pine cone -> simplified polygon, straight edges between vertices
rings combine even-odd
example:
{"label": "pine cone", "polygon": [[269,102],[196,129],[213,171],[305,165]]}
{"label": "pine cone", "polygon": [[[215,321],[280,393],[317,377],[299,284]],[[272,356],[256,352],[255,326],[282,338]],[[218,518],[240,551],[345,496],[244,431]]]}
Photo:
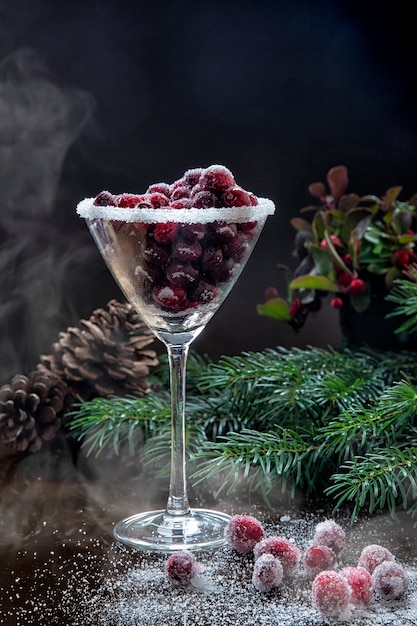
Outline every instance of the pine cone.
{"label": "pine cone", "polygon": [[68,386],[72,395],[76,399],[88,400],[94,397],[114,395],[122,396],[129,395],[143,396],[150,391],[150,385],[146,378],[151,368],[159,363],[156,352],[146,348],[154,339],[153,335],[130,304],[112,300],[107,304],[108,309],[96,309],[88,320],[81,320],[79,326],[67,328],[66,332],[61,332],[58,341],[53,344],[53,353],[49,355],[41,355],[38,369],[50,371],[61,377]]}
{"label": "pine cone", "polygon": [[44,441],[53,440],[62,423],[61,414],[64,408],[66,398],[68,391],[67,384],[58,376],[49,372],[35,370],[27,376],[18,374],[13,377],[9,384],[3,385],[0,389],[0,437],[6,445],[12,445],[17,452],[37,452],[42,446]]}

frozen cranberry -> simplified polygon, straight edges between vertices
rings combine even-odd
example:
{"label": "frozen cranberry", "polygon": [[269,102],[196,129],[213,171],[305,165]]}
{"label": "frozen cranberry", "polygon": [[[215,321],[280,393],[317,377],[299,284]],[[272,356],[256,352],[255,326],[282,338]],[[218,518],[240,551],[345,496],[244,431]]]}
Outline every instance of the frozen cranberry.
{"label": "frozen cranberry", "polygon": [[253,234],[257,226],[257,221],[251,221],[249,222],[244,222],[238,225],[238,228],[243,232],[248,235]]}
{"label": "frozen cranberry", "polygon": [[140,274],[144,276],[148,281],[155,284],[159,283],[162,277],[162,272],[161,268],[157,265],[150,263],[144,263],[142,265],[137,267],[135,271],[136,274]]}
{"label": "frozen cranberry", "polygon": [[190,299],[198,304],[208,304],[216,298],[218,292],[217,288],[213,285],[201,280],[198,280],[197,284],[190,294]]}
{"label": "frozen cranberry", "polygon": [[210,246],[203,250],[201,261],[201,266],[203,270],[213,270],[218,269],[221,265],[223,261],[223,253],[221,248],[216,248]]}
{"label": "frozen cranberry", "polygon": [[188,170],[184,173],[183,178],[185,184],[192,188],[193,187],[198,183],[201,175],[203,171],[203,168],[193,168]]}
{"label": "frozen cranberry", "polygon": [[409,576],[403,567],[399,564],[392,561],[385,561],[377,566],[372,575],[375,592],[381,597],[386,600],[394,600],[403,596],[407,591],[409,584]]}
{"label": "frozen cranberry", "polygon": [[217,269],[207,272],[207,276],[210,280],[216,284],[226,282],[232,277],[235,264],[233,258],[224,259],[222,263]]}
{"label": "frozen cranberry", "polygon": [[178,199],[170,202],[170,207],[173,209],[188,209],[192,208],[192,203],[193,205],[191,198],[187,197],[183,197]]}
{"label": "frozen cranberry", "polygon": [[347,615],[350,598],[350,589],[346,579],[334,570],[320,572],[315,578],[312,585],[312,597],[313,603],[317,610],[326,618],[340,618]]}
{"label": "frozen cranberry", "polygon": [[308,547],[303,556],[303,567],[308,576],[314,577],[321,571],[334,569],[336,562],[336,555],[330,547],[322,545]]}
{"label": "frozen cranberry", "polygon": [[169,251],[166,247],[151,240],[149,240],[144,250],[144,257],[147,261],[161,266],[165,266],[169,259]]}
{"label": "frozen cranberry", "polygon": [[232,258],[236,261],[241,260],[247,253],[249,249],[249,245],[247,236],[243,233],[237,233],[237,235],[232,239],[223,244],[223,249],[224,255]]}
{"label": "frozen cranberry", "polygon": [[233,187],[236,183],[233,175],[229,169],[221,165],[211,165],[202,172],[199,179],[199,183],[202,188],[210,190],[223,190],[230,187]]}
{"label": "frozen cranberry", "polygon": [[162,194],[167,197],[169,197],[171,192],[171,188],[170,185],[164,182],[160,182],[162,183],[156,183],[149,186],[146,192],[148,194],[158,193]]}
{"label": "frozen cranberry", "polygon": [[385,561],[395,561],[394,555],[385,547],[381,545],[377,544],[371,544],[363,548],[363,549],[358,560],[358,566],[363,567],[372,574],[376,567]]}
{"label": "frozen cranberry", "polygon": [[299,549],[295,544],[283,537],[275,536],[264,538],[254,546],[254,556],[256,560],[263,554],[271,554],[280,560],[283,568],[284,575],[289,576],[295,573],[301,558],[301,553]]}
{"label": "frozen cranberry", "polygon": [[152,208],[161,208],[165,207],[169,205],[169,201],[168,197],[163,194],[158,192],[153,192],[155,193],[148,194],[148,199],[151,204]]}
{"label": "frozen cranberry", "polygon": [[351,596],[350,601],[357,606],[366,606],[372,598],[373,592],[373,582],[371,574],[363,567],[345,566],[340,572],[347,582],[351,591]]}
{"label": "frozen cranberry", "polygon": [[95,198],[93,204],[97,206],[115,206],[116,202],[114,196],[110,192],[106,191],[101,191]]}
{"label": "frozen cranberry", "polygon": [[121,208],[136,208],[143,197],[135,194],[123,193],[117,197],[117,205]]}
{"label": "frozen cranberry", "polygon": [[251,206],[251,198],[249,193],[240,187],[235,185],[235,186],[227,188],[222,194],[223,203],[225,207],[234,207]]}
{"label": "frozen cranberry", "polygon": [[171,283],[178,286],[183,287],[187,287],[194,284],[200,272],[193,266],[189,263],[183,263],[175,261],[171,261],[166,268],[166,276]]}
{"label": "frozen cranberry", "polygon": [[342,550],[345,544],[345,539],[346,537],[345,532],[342,527],[333,520],[326,520],[317,524],[315,529],[315,533],[312,541],[313,545],[327,545],[337,554]]}
{"label": "frozen cranberry", "polygon": [[212,239],[217,243],[223,243],[227,242],[236,237],[237,233],[237,228],[236,224],[230,223],[223,221],[215,221],[209,225]]}
{"label": "frozen cranberry", "polygon": [[190,262],[197,261],[200,257],[202,253],[202,247],[198,241],[188,241],[184,239],[178,239],[173,243],[172,250],[172,254],[176,259]]}
{"label": "frozen cranberry", "polygon": [[252,577],[252,583],[257,590],[261,592],[268,592],[277,587],[281,584],[283,577],[283,570],[281,562],[271,554],[263,554],[255,562]]}
{"label": "frozen cranberry", "polygon": [[249,553],[259,541],[265,536],[265,532],[260,521],[249,515],[238,515],[233,516],[226,527],[225,532],[225,538],[228,544],[241,553]]}
{"label": "frozen cranberry", "polygon": [[178,231],[178,224],[174,222],[168,222],[166,223],[160,223],[156,224],[153,231],[154,239],[159,243],[165,244],[170,242],[174,240],[177,235]]}
{"label": "frozen cranberry", "polygon": [[176,310],[182,307],[186,299],[186,294],[185,290],[181,287],[173,286],[168,284],[155,287],[152,291],[152,295],[155,301],[162,306],[168,309]]}
{"label": "frozen cranberry", "polygon": [[204,224],[185,223],[181,225],[181,233],[184,239],[191,240],[196,239],[200,241],[205,237],[207,230],[207,226]]}
{"label": "frozen cranberry", "polygon": [[165,572],[169,581],[175,584],[186,585],[190,584],[195,576],[205,568],[197,561],[195,556],[190,552],[186,550],[183,550],[170,555],[165,564]]}
{"label": "frozen cranberry", "polygon": [[198,208],[205,208],[216,207],[217,203],[217,199],[215,195],[211,191],[207,191],[203,190],[192,194],[191,198],[193,207]]}
{"label": "frozen cranberry", "polygon": [[171,196],[170,195],[171,202],[182,198],[189,198],[190,196],[190,188],[184,184],[183,185],[179,185],[172,189]]}

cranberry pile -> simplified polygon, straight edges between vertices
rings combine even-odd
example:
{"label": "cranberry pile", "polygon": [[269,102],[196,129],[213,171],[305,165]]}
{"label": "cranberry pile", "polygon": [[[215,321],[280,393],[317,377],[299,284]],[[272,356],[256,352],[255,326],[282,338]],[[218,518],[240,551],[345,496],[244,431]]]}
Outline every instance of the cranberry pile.
{"label": "cranberry pile", "polygon": [[[140,274],[144,281],[143,296],[148,303],[153,303],[169,312],[179,312],[210,303],[217,295],[219,285],[227,282],[233,276],[236,264],[246,256],[250,248],[250,241],[257,233],[257,221],[238,223],[221,220],[205,223],[181,223],[174,219],[163,223],[153,223],[112,221],[115,233],[118,238],[135,235],[141,244]],[[127,193],[115,195],[107,191],[100,192],[93,201],[96,206],[114,206],[122,208],[169,209],[173,211],[179,209],[257,206],[258,197],[238,186],[231,171],[222,165],[212,165],[206,168],[197,168],[186,171],[183,176],[172,184],[162,183],[152,184],[143,195]]]}

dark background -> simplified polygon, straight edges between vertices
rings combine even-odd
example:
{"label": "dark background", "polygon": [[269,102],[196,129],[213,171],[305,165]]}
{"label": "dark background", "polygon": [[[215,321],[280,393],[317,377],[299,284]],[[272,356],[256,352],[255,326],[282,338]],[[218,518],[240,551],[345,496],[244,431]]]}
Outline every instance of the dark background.
{"label": "dark background", "polygon": [[264,289],[271,285],[284,288],[277,263],[292,264],[293,231],[288,220],[311,200],[306,189],[310,181],[323,180],[329,167],[344,163],[350,171],[350,192],[383,194],[390,185],[404,185],[403,200],[416,191],[416,92],[414,19],[401,3],[386,4],[305,0],[291,1],[130,2],[116,1],[60,3],[53,0],[17,0],[0,3],[0,385],[15,373],[29,373],[41,353],[47,353],[59,332],[121,294],[103,264],[83,221],[75,215],[76,202],[101,190],[143,192],[151,182],[176,180],[187,168],[219,163],[229,166],[240,185],[277,202],[276,215],[269,220],[256,249],[237,286],[193,347],[214,357],[277,346],[337,345],[340,340],[337,317],[327,302],[324,310],[312,318],[297,336],[288,326],[257,315],[256,305],[264,300]]}

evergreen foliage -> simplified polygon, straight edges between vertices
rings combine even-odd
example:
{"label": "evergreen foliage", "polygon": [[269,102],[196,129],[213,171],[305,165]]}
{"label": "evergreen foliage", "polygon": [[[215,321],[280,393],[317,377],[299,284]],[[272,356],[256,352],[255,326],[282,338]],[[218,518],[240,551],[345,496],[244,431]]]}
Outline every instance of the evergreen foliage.
{"label": "evergreen foliage", "polygon": [[[191,352],[188,365],[186,410],[187,416],[187,450],[193,469],[190,479],[195,484],[216,476],[221,477],[221,488],[229,492],[242,477],[249,479],[249,488],[262,491],[266,499],[275,488],[293,494],[300,490],[309,498],[325,496],[333,501],[335,509],[349,502],[354,520],[362,510],[371,512],[386,507],[394,517],[397,506],[402,506],[412,514],[417,514],[417,362],[415,353],[384,353],[369,349],[280,349],[221,358],[216,364]],[[80,404],[71,423],[73,434],[81,440],[90,453],[97,453],[110,444],[117,453],[121,443],[128,440],[132,453],[138,450],[146,467],[156,467],[159,474],[169,472],[170,424],[169,374],[166,359],[152,374],[153,392],[144,398],[102,398]]]}

